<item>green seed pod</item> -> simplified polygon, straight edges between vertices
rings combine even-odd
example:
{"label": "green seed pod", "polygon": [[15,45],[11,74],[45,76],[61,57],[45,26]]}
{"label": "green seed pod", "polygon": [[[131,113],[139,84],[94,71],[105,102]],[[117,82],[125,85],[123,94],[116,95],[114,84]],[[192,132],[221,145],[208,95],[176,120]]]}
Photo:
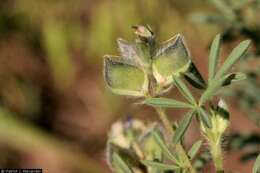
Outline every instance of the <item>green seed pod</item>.
{"label": "green seed pod", "polygon": [[143,64],[140,58],[140,52],[134,43],[131,43],[124,40],[120,38],[117,41],[119,49],[120,52],[122,57],[125,61],[130,63],[139,67],[143,66]]}
{"label": "green seed pod", "polygon": [[151,71],[151,65],[152,55],[154,50],[155,40],[155,36],[150,27],[148,26],[137,25],[132,27],[135,29],[135,34],[137,35],[136,44],[136,48],[138,49],[140,60],[141,58],[142,64],[142,69],[143,69],[147,72],[145,73],[150,73]]}
{"label": "green seed pod", "polygon": [[137,47],[140,53],[140,58],[142,62],[142,66],[144,70],[148,73],[149,73],[150,68],[152,59],[151,58],[151,53],[152,55],[151,50],[152,50],[151,45],[148,44],[150,43],[142,42],[138,42],[137,40],[136,44],[136,48]]}
{"label": "green seed pod", "polygon": [[125,62],[121,60],[115,60],[113,59],[109,56],[105,56],[104,65],[104,75],[107,85],[114,93],[122,95],[126,95],[130,96],[141,97],[145,95],[148,91],[148,79],[146,75],[143,70],[129,63]]}
{"label": "green seed pod", "polygon": [[173,80],[172,76],[176,76],[177,77],[181,75],[181,73],[185,73],[188,69],[190,65],[191,62],[189,50],[187,48],[185,44],[183,36],[182,36],[178,34],[172,38],[161,45],[157,50],[154,57],[153,58],[153,62],[152,67],[154,76],[157,81],[157,83],[163,86],[169,85]]}

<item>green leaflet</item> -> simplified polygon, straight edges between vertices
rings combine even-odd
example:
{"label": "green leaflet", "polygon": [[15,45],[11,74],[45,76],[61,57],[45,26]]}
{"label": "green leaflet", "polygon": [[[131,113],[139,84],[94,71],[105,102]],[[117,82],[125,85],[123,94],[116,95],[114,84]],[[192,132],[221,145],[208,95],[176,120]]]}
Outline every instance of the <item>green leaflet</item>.
{"label": "green leaflet", "polygon": [[228,6],[224,0],[209,0],[224,14],[226,15],[224,15],[228,20],[232,21],[235,20],[236,17],[234,12],[233,12],[232,8]]}
{"label": "green leaflet", "polygon": [[260,173],[260,153],[257,157],[253,167],[252,173]]}
{"label": "green leaflet", "polygon": [[180,167],[173,165],[168,165],[163,163],[152,161],[146,160],[142,160],[144,161],[141,161],[144,165],[157,168],[157,169],[162,170],[175,170],[180,169]]}
{"label": "green leaflet", "polygon": [[246,40],[242,42],[235,48],[234,48],[226,60],[217,73],[215,78],[217,79],[222,77],[230,68],[232,65],[236,63],[239,59],[240,58],[243,56],[249,47],[250,43],[250,40]]}
{"label": "green leaflet", "polygon": [[120,156],[116,153],[113,154],[114,166],[118,172],[119,173],[134,173],[128,166]]}
{"label": "green leaflet", "polygon": [[153,65],[152,63],[153,74],[157,82],[162,85],[167,85],[171,83],[172,81],[172,76],[180,76],[180,74],[186,72],[191,62],[189,52],[186,46],[185,45],[183,36],[179,35],[177,35],[168,41],[162,44],[162,46],[158,49],[153,58]]}
{"label": "green leaflet", "polygon": [[182,81],[182,80],[178,78],[174,78],[174,81],[176,86],[181,93],[190,103],[194,105],[196,104],[196,100],[195,99],[188,88]]}
{"label": "green leaflet", "polygon": [[226,86],[232,84],[230,83],[240,81],[246,79],[246,74],[239,72],[235,72],[237,73],[232,73],[227,75],[223,78],[225,78],[225,80],[222,85],[222,86]]}
{"label": "green leaflet", "polygon": [[208,129],[212,128],[212,123],[210,119],[209,114],[203,109],[205,108],[199,108],[199,114],[203,124],[208,128],[210,128]]}
{"label": "green leaflet", "polygon": [[185,74],[184,72],[184,76],[187,81],[194,87],[200,89],[205,89],[207,85],[204,80],[202,76],[199,71],[194,64],[195,63],[191,63],[189,68]]}
{"label": "green leaflet", "polygon": [[209,67],[208,81],[210,81],[214,78],[217,68],[219,57],[220,47],[221,37],[219,33],[214,39],[211,46],[209,57],[209,65],[208,69]]}
{"label": "green leaflet", "polygon": [[247,76],[243,73],[239,72],[235,73],[232,73],[225,76],[221,78],[215,79],[210,84],[203,94],[202,95],[199,102],[199,105],[201,105],[206,101],[210,99],[216,94],[217,90],[224,86],[231,84],[233,82],[239,81],[245,79],[246,77]]}
{"label": "green leaflet", "polygon": [[194,114],[193,112],[188,112],[184,117],[182,120],[179,124],[179,125],[176,130],[173,138],[173,144],[176,145],[178,143],[185,133],[188,127],[191,122],[192,118]]}
{"label": "green leaflet", "polygon": [[105,71],[104,69],[105,80],[108,86],[114,93],[123,95],[136,96],[143,96],[146,92],[148,89],[148,80],[145,74],[142,70],[135,66],[121,61],[111,59],[110,57],[106,56],[104,61],[104,65]]}
{"label": "green leaflet", "polygon": [[166,144],[161,137],[157,132],[152,132],[154,138],[157,143],[160,147],[163,152],[166,156],[167,157],[171,160],[175,162],[175,163],[179,163],[178,162],[177,160],[171,152]]}
{"label": "green leaflet", "polygon": [[191,160],[192,159],[193,159],[198,152],[201,146],[203,141],[201,140],[199,140],[195,142],[192,146],[188,152],[188,154]]}
{"label": "green leaflet", "polygon": [[168,108],[193,108],[193,106],[187,103],[179,101],[173,99],[163,98],[151,98],[144,100],[144,102],[143,103],[148,105],[161,107]]}

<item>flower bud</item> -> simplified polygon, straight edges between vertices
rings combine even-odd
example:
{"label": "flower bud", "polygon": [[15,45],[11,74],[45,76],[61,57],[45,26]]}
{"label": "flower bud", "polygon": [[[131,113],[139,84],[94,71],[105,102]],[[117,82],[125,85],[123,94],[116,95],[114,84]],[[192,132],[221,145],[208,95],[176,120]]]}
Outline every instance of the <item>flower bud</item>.
{"label": "flower bud", "polygon": [[132,29],[135,29],[135,34],[141,38],[143,38],[148,39],[154,36],[153,32],[151,30],[148,26],[136,25],[132,27],[134,28]]}
{"label": "flower bud", "polygon": [[210,119],[212,124],[212,128],[207,128],[202,122],[201,125],[201,129],[203,133],[209,141],[215,143],[219,143],[226,129],[228,128],[229,124],[229,118],[228,107],[224,100],[222,98],[218,103],[218,105],[216,109],[212,109]]}
{"label": "flower bud", "polygon": [[155,159],[160,160],[162,157],[162,151],[158,145],[155,141],[153,135],[152,137],[152,133],[155,129],[158,132],[160,132],[158,125],[154,123],[146,125],[141,121],[136,119],[131,119],[125,122],[118,121],[113,124],[110,131],[107,145],[106,149],[107,157],[107,161],[110,167],[116,172],[120,170],[118,163],[115,159],[115,154],[119,156],[125,164],[125,165],[131,169],[136,173],[143,173],[142,167],[140,167],[140,160],[146,159],[147,160],[153,160]]}

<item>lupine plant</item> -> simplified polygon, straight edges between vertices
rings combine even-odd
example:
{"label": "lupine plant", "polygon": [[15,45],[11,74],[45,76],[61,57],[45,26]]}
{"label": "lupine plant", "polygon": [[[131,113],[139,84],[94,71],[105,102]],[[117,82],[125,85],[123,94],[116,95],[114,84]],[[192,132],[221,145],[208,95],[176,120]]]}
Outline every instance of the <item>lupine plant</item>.
{"label": "lupine plant", "polygon": [[[208,75],[207,81],[203,78],[195,64],[193,63],[191,55],[183,36],[178,34],[164,43],[157,44],[155,36],[150,27],[137,25],[133,27],[135,29],[136,39],[134,43],[128,42],[122,39],[118,39],[118,44],[121,56],[117,57],[108,55],[104,56],[104,73],[105,81],[109,89],[116,94],[123,95],[133,98],[138,104],[152,106],[157,113],[160,121],[152,123],[145,123],[140,120],[134,119],[125,122],[119,121],[113,124],[109,136],[107,143],[107,160],[113,172],[118,173],[198,173],[203,166],[200,162],[201,150],[202,144],[205,143],[208,149],[217,173],[221,173],[225,172],[223,165],[222,139],[225,132],[229,125],[229,112],[228,107],[225,101],[217,96],[217,92],[224,87],[238,81],[243,80],[246,76],[241,72],[229,72],[230,68],[244,55],[250,44],[249,40],[244,41],[234,48],[223,64],[219,65],[219,56],[221,40],[221,36],[217,35],[212,43],[209,56]],[[201,132],[201,138],[194,143],[189,150],[186,150],[184,143],[184,136],[193,118],[197,121]],[[169,120],[165,110],[170,108],[177,109],[185,109],[187,111],[179,122]],[[169,91],[175,86],[186,101],[182,101],[172,98],[168,98],[162,97]],[[253,173],[259,172],[260,162],[259,156],[253,168]],[[199,98],[195,97],[190,87],[201,90]]]}
{"label": "lupine plant", "polygon": [[[253,49],[249,50],[242,62],[241,60],[237,66],[237,69],[244,72],[247,76],[247,79],[240,82],[228,89],[222,91],[222,96],[230,100],[234,101],[237,106],[241,111],[246,112],[246,116],[248,116],[256,126],[260,127],[260,116],[259,112],[260,100],[260,85],[259,81],[260,73],[259,63],[260,53],[260,22],[259,18],[260,12],[260,0],[207,0],[218,10],[215,12],[198,12],[192,14],[192,19],[201,26],[202,25],[209,25],[209,24],[217,26],[221,30],[222,36],[222,41],[227,47],[242,38],[247,38],[251,40]],[[245,163],[245,161],[254,160],[260,152],[260,135],[257,133],[246,133],[242,132],[238,133],[229,134],[229,139],[226,147],[227,151],[233,151],[242,150],[244,151],[240,158],[241,162]]]}

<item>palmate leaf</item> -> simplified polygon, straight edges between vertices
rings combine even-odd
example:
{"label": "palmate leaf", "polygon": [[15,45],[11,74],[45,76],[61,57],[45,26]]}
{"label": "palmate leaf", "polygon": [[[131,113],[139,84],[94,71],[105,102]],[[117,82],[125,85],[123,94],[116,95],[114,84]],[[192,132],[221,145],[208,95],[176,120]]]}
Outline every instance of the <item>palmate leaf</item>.
{"label": "palmate leaf", "polygon": [[259,153],[258,157],[257,157],[253,167],[252,173],[260,173],[260,155]]}
{"label": "palmate leaf", "polygon": [[178,143],[185,133],[187,129],[190,124],[194,114],[194,112],[190,111],[192,112],[188,112],[184,117],[179,124],[179,125],[176,130],[173,138],[173,144],[176,145]]}
{"label": "palmate leaf", "polygon": [[148,81],[147,77],[143,71],[137,67],[135,66],[122,61],[116,60],[113,59],[108,56],[105,56],[104,65],[105,80],[107,84],[107,85],[114,93],[122,95],[135,96],[143,96],[148,89]]}
{"label": "palmate leaf", "polygon": [[172,99],[164,98],[151,98],[144,100],[144,102],[142,103],[149,105],[158,107],[169,108],[193,108],[193,106],[188,103],[183,102]]}
{"label": "palmate leaf", "polygon": [[159,170],[165,170],[163,171],[170,170],[177,170],[181,168],[175,165],[170,165],[158,162],[146,160],[142,160],[144,161],[141,161],[144,165],[156,168]]}
{"label": "palmate leaf", "polygon": [[242,42],[235,48],[234,48],[217,73],[215,77],[216,79],[220,78],[224,75],[225,75],[228,70],[229,70],[231,66],[235,64],[239,59],[240,58],[244,55],[249,47],[250,43],[250,40],[246,40]]}
{"label": "palmate leaf", "polygon": [[219,33],[214,39],[211,46],[209,57],[209,65],[208,69],[209,67],[208,81],[210,81],[214,78],[216,71],[218,63],[219,57],[220,47],[221,37]]}
{"label": "palmate leaf", "polygon": [[180,74],[181,73],[186,72],[191,62],[189,51],[184,42],[184,38],[180,35],[176,35],[176,36],[162,44],[158,49],[155,54],[153,58],[153,65],[152,63],[153,74],[157,82],[162,85],[167,85],[171,83],[172,81],[172,76],[179,76]]}
{"label": "palmate leaf", "polygon": [[190,159],[193,159],[198,152],[201,146],[203,141],[201,140],[199,140],[195,142],[192,146],[188,152],[188,157],[189,155]]}

